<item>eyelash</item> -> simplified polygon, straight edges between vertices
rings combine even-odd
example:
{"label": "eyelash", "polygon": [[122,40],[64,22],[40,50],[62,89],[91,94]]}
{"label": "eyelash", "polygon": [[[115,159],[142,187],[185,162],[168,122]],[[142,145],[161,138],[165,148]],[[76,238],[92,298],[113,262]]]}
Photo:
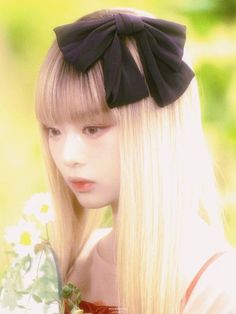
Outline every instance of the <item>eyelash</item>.
{"label": "eyelash", "polygon": [[[84,128],[85,129],[99,129],[101,131],[103,128],[104,130],[104,127],[94,126],[89,126]],[[91,135],[95,135],[99,132],[94,132],[96,133],[90,134]]]}
{"label": "eyelash", "polygon": [[[51,131],[55,130],[60,132],[58,129],[54,128],[46,127],[46,128],[48,132],[49,137],[55,137],[60,135],[61,134],[53,135],[51,134],[50,136],[50,131]],[[101,130],[105,128],[106,127],[92,126],[88,126],[86,127],[82,130],[87,129],[99,129]],[[97,132],[93,134],[89,134],[92,135],[96,135],[97,133]]]}
{"label": "eyelash", "polygon": [[58,131],[58,129],[54,128],[46,127],[48,128],[46,128],[48,133],[49,137],[53,137],[58,135],[53,135],[49,132],[57,130],[55,131]]}

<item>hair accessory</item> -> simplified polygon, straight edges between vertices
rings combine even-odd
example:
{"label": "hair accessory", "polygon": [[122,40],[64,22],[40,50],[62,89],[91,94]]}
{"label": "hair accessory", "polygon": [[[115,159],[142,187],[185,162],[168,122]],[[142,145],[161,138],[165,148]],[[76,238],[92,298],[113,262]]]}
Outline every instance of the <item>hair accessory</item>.
{"label": "hair accessory", "polygon": [[[187,64],[182,61],[183,49],[186,38],[186,26],[165,20],[119,13],[111,16],[88,20],[78,20],[73,23],[59,26],[54,29],[59,47],[64,56],[65,60],[72,64],[80,72],[85,72],[99,60],[101,60],[104,77],[104,83],[107,103],[110,108],[116,107],[135,102],[144,98],[150,94],[155,100],[158,105],[162,107],[171,103],[179,98],[187,88],[195,74]],[[125,43],[125,37],[131,36],[135,39],[143,67],[145,78],[141,73],[130,52]]]}

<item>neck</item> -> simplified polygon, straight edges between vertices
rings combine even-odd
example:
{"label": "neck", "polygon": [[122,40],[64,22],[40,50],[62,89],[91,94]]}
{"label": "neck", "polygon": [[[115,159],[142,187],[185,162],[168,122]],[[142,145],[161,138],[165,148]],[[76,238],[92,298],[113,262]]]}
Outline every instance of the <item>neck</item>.
{"label": "neck", "polygon": [[98,245],[98,249],[100,256],[110,264],[116,264],[115,251],[116,253],[116,215],[118,207],[118,204],[116,203],[112,203],[112,204],[113,226],[110,232],[104,237],[99,241]]}

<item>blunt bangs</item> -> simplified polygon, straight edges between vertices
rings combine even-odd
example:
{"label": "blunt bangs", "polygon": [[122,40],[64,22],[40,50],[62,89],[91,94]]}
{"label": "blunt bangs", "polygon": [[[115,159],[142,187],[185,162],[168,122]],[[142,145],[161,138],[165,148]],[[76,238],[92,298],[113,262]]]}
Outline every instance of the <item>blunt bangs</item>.
{"label": "blunt bangs", "polygon": [[65,61],[60,51],[54,42],[48,53],[45,61],[41,69],[36,92],[36,116],[40,123],[47,126],[52,125],[56,125],[66,123],[73,123],[100,122],[115,121],[115,117],[113,113],[113,109],[109,108],[106,102],[102,68],[100,60],[86,73],[80,73],[70,64]]}

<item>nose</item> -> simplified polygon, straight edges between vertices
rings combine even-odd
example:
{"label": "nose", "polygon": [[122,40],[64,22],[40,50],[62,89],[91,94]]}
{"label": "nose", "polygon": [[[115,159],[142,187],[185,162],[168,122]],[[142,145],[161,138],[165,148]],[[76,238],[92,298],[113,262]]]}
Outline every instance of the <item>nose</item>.
{"label": "nose", "polygon": [[79,164],[84,164],[85,162],[85,146],[81,138],[78,133],[74,132],[69,132],[71,133],[68,133],[65,139],[63,153],[63,161],[65,165],[70,167],[75,166]]}

